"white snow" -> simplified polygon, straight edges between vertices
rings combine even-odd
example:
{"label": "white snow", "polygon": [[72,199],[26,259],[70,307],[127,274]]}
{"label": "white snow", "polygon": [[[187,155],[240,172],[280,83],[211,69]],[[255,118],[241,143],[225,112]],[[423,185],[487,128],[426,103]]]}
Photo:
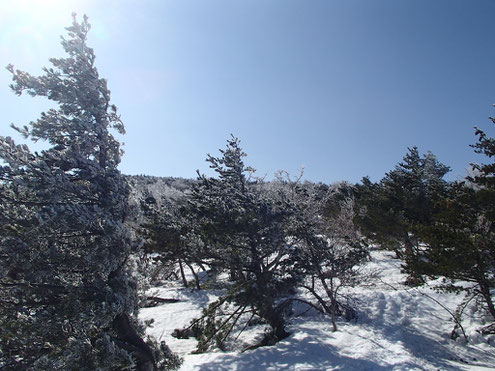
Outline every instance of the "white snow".
{"label": "white snow", "polygon": [[[459,337],[456,341],[449,338],[454,325],[449,313],[438,304],[435,300],[453,312],[463,296],[450,293],[439,293],[428,287],[413,289],[402,285],[405,277],[400,271],[400,261],[393,259],[390,253],[375,250],[365,268],[377,273],[373,281],[351,289],[350,293],[356,297],[359,317],[354,323],[339,319],[337,333],[333,331],[328,317],[312,312],[290,318],[288,329],[292,335],[275,345],[242,352],[225,352],[217,351],[201,354],[190,354],[196,347],[196,339],[176,339],[171,336],[173,329],[186,327],[192,319],[200,315],[202,308],[217,298],[220,292],[204,291],[193,291],[175,286],[153,289],[153,295],[165,298],[178,298],[180,302],[161,305],[153,308],[143,308],[140,312],[140,318],[144,320],[155,319],[148,332],[159,340],[165,340],[169,347],[185,359],[180,370],[485,370],[495,369],[495,339],[482,336],[475,330],[483,325],[482,320],[468,313],[463,323],[470,340],[466,345]],[[242,349],[260,334],[251,330],[239,340],[236,349]],[[435,281],[428,283],[433,286]]]}

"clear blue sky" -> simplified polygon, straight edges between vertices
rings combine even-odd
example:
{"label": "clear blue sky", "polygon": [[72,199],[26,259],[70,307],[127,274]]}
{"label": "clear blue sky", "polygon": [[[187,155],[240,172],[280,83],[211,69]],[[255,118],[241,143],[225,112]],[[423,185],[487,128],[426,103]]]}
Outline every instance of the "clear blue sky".
{"label": "clear blue sky", "polygon": [[[245,162],[270,177],[276,170],[283,169],[295,174],[304,165],[306,179],[328,183],[339,180],[358,181],[367,174],[376,182],[399,161],[410,146],[418,146],[421,152],[432,151],[444,163],[452,167],[451,180],[463,176],[470,162],[486,161],[484,157],[473,153],[469,145],[475,142],[473,126],[478,125],[494,137],[494,131],[488,117],[495,114],[495,7],[495,1],[440,0],[336,1],[248,0],[198,1],[54,0],[13,0],[0,3],[0,65],[11,63],[17,68],[38,74],[50,57],[64,55],[58,39],[71,20],[70,11],[87,14],[93,27],[89,43],[95,50],[100,75],[108,79],[113,102],[118,106],[127,130],[121,169],[126,174],[195,177],[195,169],[207,172],[206,153],[217,154],[231,133],[239,137],[248,156]],[[11,122],[21,125],[36,118],[46,105],[41,98],[17,97],[9,91],[10,76],[6,70],[0,70],[0,135],[12,135]]]}

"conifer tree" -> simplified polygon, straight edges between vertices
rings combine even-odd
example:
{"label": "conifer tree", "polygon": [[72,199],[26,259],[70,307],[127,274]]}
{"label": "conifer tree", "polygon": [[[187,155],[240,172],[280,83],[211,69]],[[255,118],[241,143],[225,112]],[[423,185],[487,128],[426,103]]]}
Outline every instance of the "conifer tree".
{"label": "conifer tree", "polygon": [[[202,257],[214,268],[229,272],[232,283],[227,294],[205,311],[203,331],[211,331],[209,335],[202,334],[198,350],[205,351],[212,340],[220,338],[217,345],[221,346],[243,314],[249,312],[265,321],[272,328],[262,343],[267,344],[276,342],[288,336],[285,326],[282,307],[276,300],[285,294],[290,286],[290,278],[286,273],[289,251],[285,240],[284,227],[286,212],[282,204],[277,204],[261,191],[262,182],[249,180],[248,174],[254,170],[244,164],[243,159],[246,155],[242,150],[238,138],[232,137],[228,142],[225,150],[220,150],[221,157],[208,156],[207,160],[219,178],[210,178],[200,175],[198,184],[194,185],[191,197],[191,206],[192,216],[197,223],[196,232],[204,242],[201,253]],[[216,314],[223,304],[234,304],[234,309],[227,322],[217,322]],[[221,323],[219,328],[211,327],[216,323]]]}
{"label": "conifer tree", "polygon": [[408,283],[415,284],[420,282],[421,278],[416,275],[412,267],[416,261],[419,245],[417,226],[428,224],[432,222],[432,216],[435,203],[444,196],[447,184],[443,178],[450,168],[439,162],[431,152],[421,157],[417,148],[413,147],[409,149],[403,160],[378,183],[374,184],[364,177],[362,184],[357,186],[358,201],[363,211],[355,218],[365,234],[374,242],[379,244],[384,248],[390,249],[396,252],[397,256],[405,261],[405,268],[409,273]]}
{"label": "conifer tree", "polygon": [[99,77],[95,64],[95,53],[86,44],[89,25],[86,15],[80,24],[74,15],[73,24],[67,28],[69,38],[62,38],[62,45],[68,57],[50,60],[53,67],[43,69],[44,75],[36,77],[8,66],[13,78],[12,89],[16,94],[45,97],[56,103],[57,107],[44,112],[38,120],[16,130],[31,140],[45,142],[46,149],[39,153],[30,151],[25,144],[18,145],[9,137],[0,137],[0,157],[3,163],[0,169],[0,369],[62,370],[129,369],[149,370],[158,368],[159,351],[149,346],[142,338],[142,330],[136,319],[137,302],[136,285],[126,265],[132,250],[130,235],[124,223],[127,213],[128,185],[117,168],[121,155],[120,144],[110,132],[124,133],[124,128],[115,106],[111,104],[106,80]]}
{"label": "conifer tree", "polygon": [[[422,274],[426,274],[434,277],[445,276],[449,282],[448,288],[465,291],[481,298],[491,316],[495,321],[495,306],[492,293],[495,285],[495,163],[491,163],[472,165],[479,172],[476,176],[468,178],[468,182],[457,182],[452,184],[447,195],[438,201],[433,214],[432,222],[423,225],[418,230],[422,240],[427,243],[427,247],[422,253],[416,264],[415,270]],[[477,153],[485,154],[489,159],[495,157],[495,139],[487,136],[482,130],[477,128],[475,133],[478,137],[478,143],[472,146]],[[455,285],[458,280],[471,282],[475,286]],[[495,119],[491,119],[495,124]]]}
{"label": "conifer tree", "polygon": [[[447,197],[437,203],[433,223],[421,226],[418,230],[420,238],[426,243],[425,248],[421,251],[413,269],[420,274],[436,277],[442,276],[446,278],[447,282],[444,288],[457,291],[464,291],[468,294],[481,297],[488,311],[495,321],[495,307],[491,292],[495,286],[495,250],[494,246],[495,236],[494,220],[490,220],[486,212],[484,197],[479,191],[467,186],[461,182],[452,185]],[[465,284],[457,285],[457,281],[466,281],[475,284],[470,286]]]}
{"label": "conifer tree", "polygon": [[[473,164],[474,168],[479,171],[479,174],[472,179],[470,179],[477,184],[491,190],[495,189],[495,162],[485,164]],[[490,158],[495,157],[495,138],[489,137],[482,129],[476,128],[475,133],[478,137],[478,142],[472,146],[475,150],[476,153],[483,154]],[[490,120],[495,124],[495,118],[491,117],[490,116]]]}

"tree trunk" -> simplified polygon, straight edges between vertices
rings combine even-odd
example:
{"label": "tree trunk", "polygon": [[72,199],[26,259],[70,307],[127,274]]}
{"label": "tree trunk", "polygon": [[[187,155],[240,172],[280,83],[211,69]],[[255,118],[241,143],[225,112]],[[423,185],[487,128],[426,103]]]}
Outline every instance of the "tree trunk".
{"label": "tree trunk", "polygon": [[183,283],[184,287],[188,288],[188,283],[186,278],[181,259],[178,260],[178,261],[180,269],[181,276]]}
{"label": "tree trunk", "polygon": [[317,294],[314,288],[315,287],[303,286],[305,288],[316,298],[318,302],[323,308],[324,313],[329,314],[331,314],[331,309],[323,299],[322,297]]}
{"label": "tree trunk", "polygon": [[191,264],[190,264],[186,262],[185,264],[188,266],[191,272],[192,273],[195,280],[196,289],[199,290],[201,290],[199,277],[197,273],[195,271]]}
{"label": "tree trunk", "polygon": [[152,272],[151,279],[152,282],[155,282],[158,276],[165,267],[165,264],[162,264]]}
{"label": "tree trunk", "polygon": [[333,278],[330,278],[332,287],[328,287],[327,282],[326,284],[325,276],[324,278],[320,271],[319,274],[319,278],[329,299],[330,299],[330,311],[331,321],[333,329],[333,332],[336,332],[337,330],[335,319],[337,309],[337,305],[338,305],[336,301],[335,294],[336,294],[333,289]]}
{"label": "tree trunk", "polygon": [[118,336],[117,345],[131,353],[137,363],[137,370],[142,371],[157,370],[156,362],[152,350],[149,346],[139,335],[132,325],[127,314],[123,313],[116,316],[113,322],[113,326]]}
{"label": "tree trunk", "polygon": [[411,241],[408,233],[406,233],[404,237],[403,241],[405,252],[405,268],[409,276],[406,279],[405,284],[412,287],[417,286],[425,282],[422,276],[417,273],[417,268],[415,265],[417,258],[415,250],[415,245]]}
{"label": "tree trunk", "polygon": [[265,345],[273,345],[279,341],[284,339],[290,335],[285,329],[286,324],[282,314],[273,307],[272,303],[268,304],[270,305],[266,305],[261,314],[262,316],[268,323],[271,326],[272,330],[271,334],[265,337]]}
{"label": "tree trunk", "polygon": [[316,255],[312,252],[312,261],[313,269],[322,285],[328,298],[330,299],[331,305],[329,308],[322,298],[318,296],[313,288],[311,291],[312,293],[317,299],[324,308],[327,313],[330,314],[333,331],[334,332],[338,331],[337,330],[335,319],[337,307],[336,296],[333,286],[333,272],[331,278],[330,276],[331,288],[327,286],[326,278],[321,269],[319,260]]}
{"label": "tree trunk", "polygon": [[332,331],[335,332],[338,330],[336,325],[335,318],[335,305],[336,304],[332,303],[331,308],[331,318],[332,328],[333,326]]}
{"label": "tree trunk", "polygon": [[289,334],[285,329],[286,323],[283,316],[283,312],[281,310],[277,310],[275,306],[275,301],[276,293],[269,289],[270,276],[263,272],[262,265],[259,260],[252,259],[251,269],[256,278],[256,283],[258,287],[259,298],[256,298],[259,314],[264,319],[265,319],[272,329],[272,333],[264,338],[268,343],[264,345],[272,345],[281,340],[289,336]]}
{"label": "tree trunk", "polygon": [[480,287],[480,291],[488,307],[488,309],[490,313],[494,320],[495,320],[495,308],[490,292],[490,287],[488,283],[484,280],[478,283]]}

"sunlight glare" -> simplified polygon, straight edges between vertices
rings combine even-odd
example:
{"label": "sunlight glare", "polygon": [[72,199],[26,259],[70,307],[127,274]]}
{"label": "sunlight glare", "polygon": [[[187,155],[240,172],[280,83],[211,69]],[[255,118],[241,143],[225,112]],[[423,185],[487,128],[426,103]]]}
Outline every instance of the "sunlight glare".
{"label": "sunlight glare", "polygon": [[4,1],[0,7],[0,20],[3,21],[9,16],[10,21],[20,24],[50,24],[63,22],[67,23],[67,17],[71,15],[71,12],[83,1],[77,0],[17,0],[13,1]]}
{"label": "sunlight glare", "polygon": [[71,15],[74,11],[80,17],[87,12],[93,2],[89,0],[3,0],[0,3],[0,51],[3,56],[1,61],[4,65],[13,61],[30,63],[36,61],[39,54],[44,54],[52,51],[47,48],[46,44],[47,40],[52,40],[63,33],[63,29],[71,24],[72,20]]}

